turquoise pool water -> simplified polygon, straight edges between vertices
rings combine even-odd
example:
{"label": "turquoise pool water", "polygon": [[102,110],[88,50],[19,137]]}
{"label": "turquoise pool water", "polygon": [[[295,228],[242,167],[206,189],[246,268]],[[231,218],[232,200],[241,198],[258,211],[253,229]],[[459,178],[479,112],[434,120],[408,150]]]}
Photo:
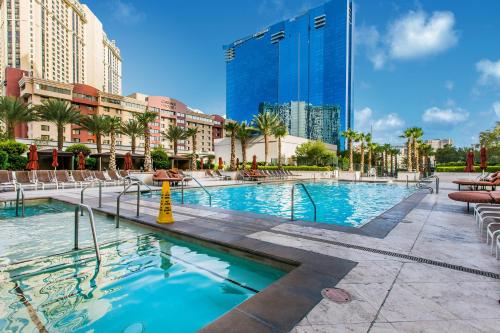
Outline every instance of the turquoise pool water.
{"label": "turquoise pool water", "polygon": [[[404,186],[389,184],[355,183],[328,181],[307,182],[305,184],[317,206],[317,222],[355,227],[359,227],[368,222],[401,201],[412,193],[414,189]],[[291,214],[291,195],[292,183],[287,182],[280,184],[267,184],[243,186],[219,187],[212,187],[208,189],[212,196],[212,206],[225,209],[258,213],[290,218]],[[295,219],[313,221],[313,208],[303,189],[296,187],[295,196]],[[184,203],[207,205],[209,203],[207,194],[199,189],[185,190]],[[174,202],[181,203],[181,191],[174,191],[172,195]]]}
{"label": "turquoise pool water", "polygon": [[[29,245],[30,252],[8,240],[13,233],[14,226],[10,225],[7,233],[0,233],[0,244],[8,253],[7,259],[2,258],[4,264],[0,266],[0,332],[194,332],[222,315],[281,277],[285,272],[258,262],[155,233],[125,221],[119,230],[114,229],[113,220],[97,214],[97,232],[101,246],[102,263],[97,266],[92,248],[71,252],[73,228],[70,207],[68,212],[51,213],[27,218],[13,218],[0,221],[0,230],[4,230],[4,225],[12,223],[25,228],[29,224],[36,245]],[[52,242],[45,242],[38,239],[51,235]],[[90,238],[82,239],[83,246],[90,245]],[[82,229],[81,237],[88,233]]]}

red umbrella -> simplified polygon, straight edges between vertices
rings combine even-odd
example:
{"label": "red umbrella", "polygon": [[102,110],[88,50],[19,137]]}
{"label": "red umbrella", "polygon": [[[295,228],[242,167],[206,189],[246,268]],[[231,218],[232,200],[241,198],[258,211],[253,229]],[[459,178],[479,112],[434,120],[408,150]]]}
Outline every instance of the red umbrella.
{"label": "red umbrella", "polygon": [[29,149],[29,161],[26,167],[26,169],[31,170],[37,170],[39,169],[38,156],[37,149],[36,145],[31,145]]}
{"label": "red umbrella", "polygon": [[465,172],[474,172],[474,154],[472,150],[468,150],[470,151],[467,154],[467,158]]}
{"label": "red umbrella", "polygon": [[128,153],[126,153],[124,160],[124,169],[127,170],[131,170],[132,168],[132,157],[129,151]]}
{"label": "red umbrella", "polygon": [[252,170],[257,170],[257,160],[256,155],[253,155],[252,168]]}
{"label": "red umbrella", "polygon": [[200,170],[203,170],[204,168],[204,162],[203,158],[200,158]]}
{"label": "red umbrella", "polygon": [[223,169],[223,162],[222,157],[219,157],[218,164],[218,169]]}
{"label": "red umbrella", "polygon": [[482,171],[485,171],[487,168],[487,151],[486,147],[483,146],[480,150],[480,167]]}
{"label": "red umbrella", "polygon": [[53,149],[52,154],[52,158],[53,160],[51,166],[56,169],[57,168],[59,164],[58,163],[58,151],[57,149]]}
{"label": "red umbrella", "polygon": [[80,152],[78,156],[78,169],[80,170],[84,170],[85,168],[85,157],[83,153],[84,152]]}

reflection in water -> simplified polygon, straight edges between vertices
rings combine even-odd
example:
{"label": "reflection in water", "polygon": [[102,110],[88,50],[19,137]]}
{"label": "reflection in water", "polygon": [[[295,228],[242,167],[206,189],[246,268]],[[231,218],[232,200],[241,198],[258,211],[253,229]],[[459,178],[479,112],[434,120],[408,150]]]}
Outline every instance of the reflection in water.
{"label": "reflection in water", "polygon": [[[128,241],[110,243],[101,247],[102,263],[97,267],[92,249],[61,255],[9,266],[0,273],[0,332],[84,332],[121,332],[127,328],[139,325],[147,332],[184,332],[195,331],[253,295],[255,290],[260,290],[282,276],[283,272],[251,261],[181,241],[161,238],[150,233]],[[192,315],[195,308],[196,316]]]}

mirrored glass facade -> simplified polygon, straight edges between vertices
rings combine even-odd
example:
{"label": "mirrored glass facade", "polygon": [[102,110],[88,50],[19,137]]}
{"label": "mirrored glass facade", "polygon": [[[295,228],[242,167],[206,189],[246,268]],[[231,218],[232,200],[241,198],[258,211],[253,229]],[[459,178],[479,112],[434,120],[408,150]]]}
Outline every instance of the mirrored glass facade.
{"label": "mirrored glass facade", "polygon": [[262,31],[224,46],[226,65],[226,97],[227,117],[238,121],[251,120],[260,110],[275,110],[288,126],[290,134],[313,139],[320,139],[326,142],[343,146],[341,131],[350,128],[353,120],[352,113],[352,0],[332,0],[295,18],[277,23]]}

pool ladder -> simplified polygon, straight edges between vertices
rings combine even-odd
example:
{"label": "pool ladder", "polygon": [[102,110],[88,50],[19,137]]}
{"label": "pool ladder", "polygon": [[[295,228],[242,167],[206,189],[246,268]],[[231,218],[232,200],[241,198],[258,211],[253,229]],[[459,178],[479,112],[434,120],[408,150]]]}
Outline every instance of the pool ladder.
{"label": "pool ladder", "polygon": [[127,193],[128,190],[133,186],[137,186],[137,196],[136,213],[136,217],[139,217],[140,213],[140,203],[141,189],[141,185],[144,185],[148,190],[148,192],[151,192],[151,188],[146,184],[139,180],[137,181],[132,182],[127,186],[125,187],[123,191],[119,194],[117,198],[116,209],[116,218],[115,216],[116,224],[116,228],[119,228],[120,222],[120,201],[122,196]]}
{"label": "pool ladder", "polygon": [[[207,190],[207,188],[200,183],[195,177],[191,176],[188,176],[197,183],[205,192],[208,195],[209,199],[209,205],[211,208],[212,204],[212,197],[211,193]],[[184,181],[182,181],[181,184],[181,204],[184,204]]]}
{"label": "pool ladder", "polygon": [[440,193],[439,192],[440,181],[438,176],[434,175],[432,175],[419,180],[416,184],[416,188],[419,189],[428,189],[432,194],[434,191],[434,189],[430,186],[426,185],[429,183],[433,181],[430,180],[434,177],[435,181],[436,194]]}
{"label": "pool ladder", "polygon": [[101,262],[101,258],[99,246],[97,239],[95,226],[95,222],[93,212],[90,206],[81,203],[76,205],[75,209],[74,232],[74,250],[79,250],[79,228],[80,210],[87,210],[89,218],[94,245],[95,248],[96,258],[99,264]]}
{"label": "pool ladder", "polygon": [[306,184],[300,183],[296,183],[292,185],[291,198],[291,221],[294,221],[294,201],[295,187],[297,186],[301,186],[304,190],[313,206],[314,212],[314,222],[318,221],[317,220],[317,208],[315,203],[309,191],[305,185]]}
{"label": "pool ladder", "polygon": [[25,198],[24,191],[20,186],[17,190],[16,197],[16,208],[15,213],[16,211],[16,217],[20,216],[19,215],[19,206],[21,202],[21,216],[24,217],[25,215]]}

